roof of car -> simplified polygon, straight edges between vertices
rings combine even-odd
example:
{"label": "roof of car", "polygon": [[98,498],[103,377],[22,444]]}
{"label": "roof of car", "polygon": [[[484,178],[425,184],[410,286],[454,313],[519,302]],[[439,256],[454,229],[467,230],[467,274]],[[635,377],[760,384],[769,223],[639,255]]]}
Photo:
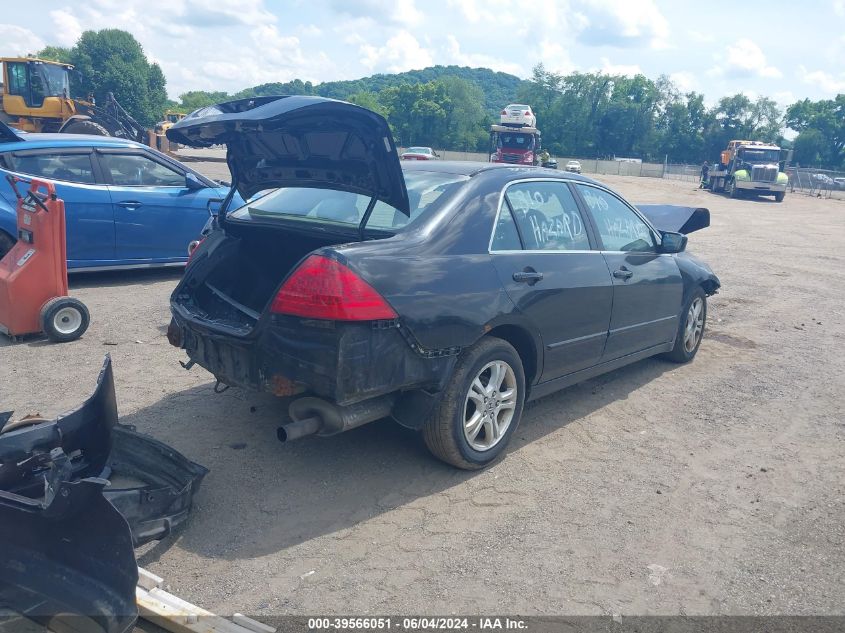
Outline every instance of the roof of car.
{"label": "roof of car", "polygon": [[20,140],[0,143],[0,151],[27,149],[39,149],[65,147],[143,147],[143,145],[131,140],[107,136],[58,133],[18,133]]}
{"label": "roof of car", "polygon": [[504,163],[488,163],[468,161],[402,161],[403,171],[422,171],[446,173],[459,175],[474,176],[480,173],[501,170],[508,170],[513,172],[515,176],[524,177],[550,176],[587,182],[597,182],[590,178],[579,174],[540,167],[522,166]]}

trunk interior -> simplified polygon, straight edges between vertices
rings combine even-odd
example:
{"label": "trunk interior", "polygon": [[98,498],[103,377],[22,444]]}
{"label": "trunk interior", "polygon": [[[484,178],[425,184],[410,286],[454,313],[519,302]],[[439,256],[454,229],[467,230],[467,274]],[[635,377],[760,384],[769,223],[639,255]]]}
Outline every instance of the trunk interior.
{"label": "trunk interior", "polygon": [[206,320],[242,330],[251,329],[274,296],[278,287],[293,267],[310,252],[325,246],[349,242],[349,237],[326,235],[310,235],[265,227],[233,227],[229,224],[224,241],[203,264],[195,266],[179,297],[180,302],[193,313]]}

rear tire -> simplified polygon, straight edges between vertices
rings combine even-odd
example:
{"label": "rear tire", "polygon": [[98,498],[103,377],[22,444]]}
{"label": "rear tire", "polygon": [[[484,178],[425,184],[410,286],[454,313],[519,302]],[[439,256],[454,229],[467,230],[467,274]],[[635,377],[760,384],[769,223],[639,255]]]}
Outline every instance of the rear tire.
{"label": "rear tire", "polygon": [[45,303],[41,310],[40,321],[42,330],[52,342],[67,342],[75,340],[82,336],[89,326],[90,320],[90,315],[86,306],[80,300],[70,297],[56,297]]}
{"label": "rear tire", "polygon": [[490,464],[503,453],[520,421],[525,398],[525,377],[522,362],[516,350],[504,340],[493,337],[485,337],[462,353],[455,368],[451,383],[444,395],[440,405],[422,429],[423,438],[430,451],[439,459],[458,468],[469,470],[480,469]]}
{"label": "rear tire", "polygon": [[0,230],[0,259],[2,259],[12,248],[16,242],[14,238],[8,234]]}
{"label": "rear tire", "polygon": [[110,136],[109,132],[101,125],[93,121],[85,119],[73,121],[61,130],[62,133],[73,134],[81,134],[105,136]]}
{"label": "rear tire", "polygon": [[735,199],[739,198],[740,194],[738,189],[737,189],[735,181],[731,179],[728,190],[728,194],[730,198]]}
{"label": "rear tire", "polygon": [[663,355],[665,359],[678,363],[688,363],[695,357],[702,341],[706,323],[706,296],[702,288],[698,287],[692,294],[684,307],[675,340],[674,346],[671,351]]}

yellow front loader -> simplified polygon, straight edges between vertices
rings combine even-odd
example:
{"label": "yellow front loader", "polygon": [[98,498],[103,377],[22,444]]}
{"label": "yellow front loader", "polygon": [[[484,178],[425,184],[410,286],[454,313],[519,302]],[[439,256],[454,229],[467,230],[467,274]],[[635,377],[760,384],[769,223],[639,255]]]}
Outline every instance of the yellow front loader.
{"label": "yellow front loader", "polygon": [[30,132],[51,132],[104,135],[130,139],[146,144],[150,141],[147,131],[118,104],[110,92],[102,105],[97,105],[91,94],[86,101],[70,97],[70,74],[73,70],[73,65],[30,57],[12,58],[0,58],[2,66],[2,100],[0,104],[0,120],[15,128]]}

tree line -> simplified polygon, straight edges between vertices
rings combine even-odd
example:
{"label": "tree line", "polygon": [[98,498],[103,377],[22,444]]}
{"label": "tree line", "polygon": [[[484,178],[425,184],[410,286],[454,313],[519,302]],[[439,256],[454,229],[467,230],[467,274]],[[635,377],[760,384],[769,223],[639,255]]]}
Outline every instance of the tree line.
{"label": "tree line", "polygon": [[162,119],[165,111],[173,102],[169,101],[166,92],[166,79],[159,65],[148,61],[139,42],[128,32],[116,29],[84,32],[72,48],[48,46],[37,53],[38,57],[72,64],[76,70],[71,76],[71,94],[77,98],[85,98],[90,94],[98,101],[103,102],[108,92],[113,93],[117,101],[137,120],[144,126],[150,127]]}
{"label": "tree line", "polygon": [[[49,46],[37,55],[74,64],[78,71],[77,97],[91,92],[101,99],[109,91],[139,121],[148,127],[162,118],[166,108],[188,111],[230,99],[279,94],[311,94],[347,100],[385,115],[400,146],[424,145],[446,150],[488,151],[490,124],[498,121],[499,109],[510,103],[529,103],[535,111],[545,147],[554,155],[593,158],[634,157],[649,161],[697,163],[715,160],[730,139],[750,139],[771,142],[793,150],[793,163],[845,170],[845,94],[829,100],[801,100],[782,111],[772,99],[762,96],[753,100],[741,93],[721,98],[714,106],[706,107],[704,95],[695,91],[683,92],[665,75],[653,80],[639,74],[633,77],[590,72],[554,73],[537,64],[528,80],[488,69],[441,65],[397,74],[379,74],[352,81],[325,82],[317,85],[300,80],[262,84],[231,94],[221,91],[187,91],[176,101],[167,99],[165,79],[159,66],[148,61],[139,42],[128,32],[111,29],[85,32],[71,49]],[[791,142],[782,137],[786,126],[799,133]]]}

